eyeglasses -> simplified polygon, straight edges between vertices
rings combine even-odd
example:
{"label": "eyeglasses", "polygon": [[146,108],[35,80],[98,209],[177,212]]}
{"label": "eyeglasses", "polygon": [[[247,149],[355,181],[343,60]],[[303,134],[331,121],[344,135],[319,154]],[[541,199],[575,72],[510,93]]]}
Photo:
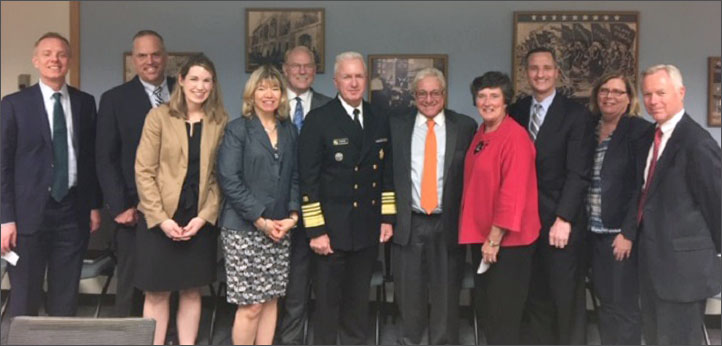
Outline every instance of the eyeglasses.
{"label": "eyeglasses", "polygon": [[302,67],[308,70],[314,69],[316,67],[315,64],[288,64],[289,68],[296,71],[300,70]]}
{"label": "eyeglasses", "polygon": [[616,89],[600,88],[598,92],[599,96],[605,96],[610,95],[614,97],[619,97],[627,93],[628,92]]}
{"label": "eyeglasses", "polygon": [[432,99],[437,99],[443,96],[443,90],[434,90],[430,92],[429,92],[423,90],[419,91],[416,91],[415,95],[417,99],[425,99],[429,97],[434,98]]}

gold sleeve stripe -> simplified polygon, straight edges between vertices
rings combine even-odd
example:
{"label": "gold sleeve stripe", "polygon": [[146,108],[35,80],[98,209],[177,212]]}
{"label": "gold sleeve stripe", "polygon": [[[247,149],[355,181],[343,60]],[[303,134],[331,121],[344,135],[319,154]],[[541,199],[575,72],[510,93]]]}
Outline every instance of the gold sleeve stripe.
{"label": "gold sleeve stripe", "polygon": [[313,202],[315,203],[306,204],[302,205],[302,211],[307,212],[307,211],[310,212],[315,210],[319,210],[321,209],[320,202]]}
{"label": "gold sleeve stripe", "polygon": [[305,214],[303,215],[304,221],[304,226],[308,228],[318,227],[323,226],[325,225],[325,221],[322,214],[311,216]]}
{"label": "gold sleeve stripe", "polygon": [[382,215],[392,215],[396,214],[395,197],[395,192],[382,192],[382,204],[381,211]]}
{"label": "gold sleeve stripe", "polygon": [[302,209],[302,212],[305,214],[319,213],[321,212],[321,208],[319,207],[315,208]]}

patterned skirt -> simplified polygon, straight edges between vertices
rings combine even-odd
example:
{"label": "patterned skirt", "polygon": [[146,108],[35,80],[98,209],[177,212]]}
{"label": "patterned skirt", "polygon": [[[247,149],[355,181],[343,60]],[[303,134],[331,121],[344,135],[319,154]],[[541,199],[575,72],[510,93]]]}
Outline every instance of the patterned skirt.
{"label": "patterned skirt", "polygon": [[227,278],[227,302],[242,305],[262,303],[275,298],[285,296],[289,272],[290,242],[290,234],[286,235],[280,242],[276,243],[262,232],[258,231],[239,231],[222,228],[221,234],[224,253]]}

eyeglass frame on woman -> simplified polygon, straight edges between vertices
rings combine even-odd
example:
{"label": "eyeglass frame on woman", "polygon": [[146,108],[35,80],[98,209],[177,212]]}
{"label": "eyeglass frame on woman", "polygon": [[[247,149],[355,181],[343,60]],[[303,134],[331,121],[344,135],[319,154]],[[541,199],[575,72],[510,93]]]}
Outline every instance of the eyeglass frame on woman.
{"label": "eyeglass frame on woman", "polygon": [[608,96],[610,95],[614,97],[620,97],[628,93],[627,91],[617,90],[619,89],[614,89],[600,88],[598,91],[598,95],[601,96]]}

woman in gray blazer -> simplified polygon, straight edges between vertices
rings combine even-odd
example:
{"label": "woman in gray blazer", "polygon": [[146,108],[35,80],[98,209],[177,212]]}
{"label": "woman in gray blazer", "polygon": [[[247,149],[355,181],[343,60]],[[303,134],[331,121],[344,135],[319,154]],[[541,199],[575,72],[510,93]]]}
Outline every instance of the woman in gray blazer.
{"label": "woman in gray blazer", "polygon": [[262,344],[272,344],[276,323],[277,299],[285,294],[289,270],[290,239],[289,232],[298,223],[300,205],[297,166],[296,127],[290,122],[285,79],[278,70],[270,66],[262,66],[252,73],[244,88],[242,116],[228,124],[218,155],[218,181],[225,198],[220,215],[220,224],[228,284],[227,301],[238,305],[232,332],[233,343],[243,345]]}

